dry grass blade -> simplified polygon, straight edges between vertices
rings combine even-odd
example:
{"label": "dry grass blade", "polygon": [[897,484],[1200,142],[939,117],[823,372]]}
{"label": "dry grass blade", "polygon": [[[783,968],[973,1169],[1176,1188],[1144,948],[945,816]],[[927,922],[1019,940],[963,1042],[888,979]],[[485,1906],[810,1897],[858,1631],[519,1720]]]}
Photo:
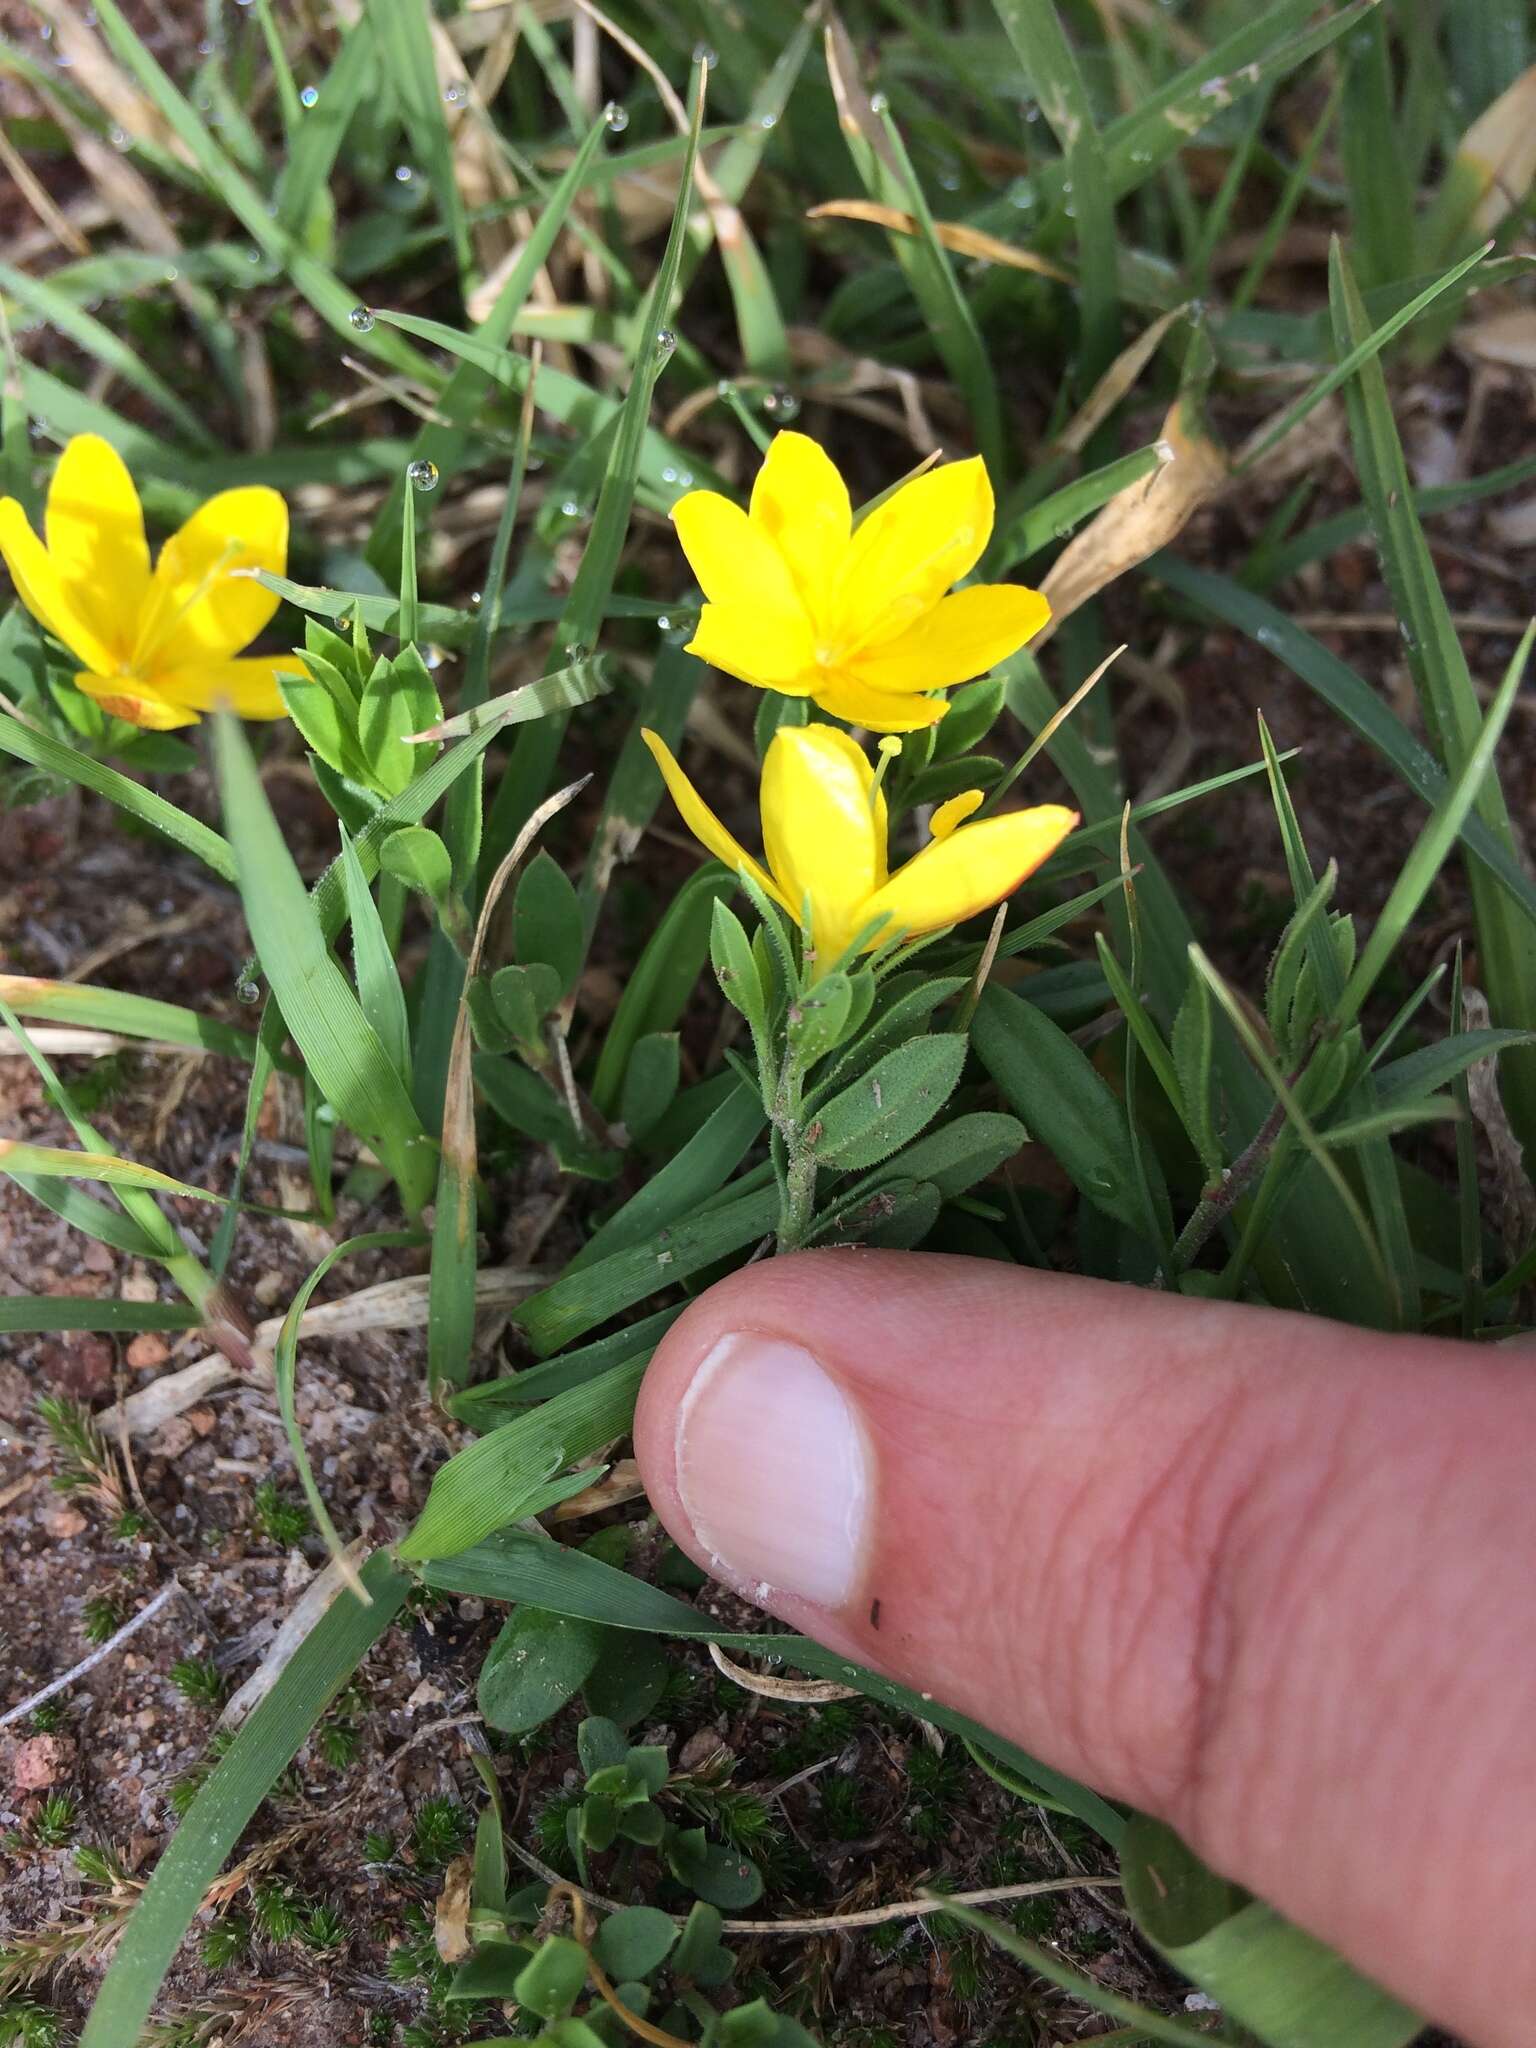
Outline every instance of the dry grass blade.
{"label": "dry grass blade", "polygon": [[1159,317],[1115,358],[1093,389],[1086,401],[1056,440],[1057,451],[1079,454],[1102,423],[1134,386],[1169,330],[1188,313],[1187,306],[1178,306]]}
{"label": "dry grass blade", "polygon": [[708,1648],[711,1659],[722,1674],[750,1693],[772,1701],[812,1705],[823,1705],[860,1697],[858,1689],[823,1680],[802,1680],[769,1678],[736,1663],[715,1642],[709,1642]]}
{"label": "dry grass blade", "polygon": [[1051,604],[1051,618],[1031,645],[1036,653],[1061,622],[1118,577],[1173,541],[1192,516],[1227,482],[1228,466],[1224,452],[1206,436],[1186,432],[1177,403],[1164,421],[1160,446],[1167,454],[1160,470],[1116,496],[1066,548],[1041,583],[1041,590]]}
{"label": "dry grass blade", "polygon": [[295,1604],[288,1610],[261,1663],[228,1700],[218,1721],[221,1727],[238,1728],[270,1690],[306,1636],[345,1587],[349,1587],[367,1602],[356,1571],[357,1561],[366,1554],[366,1543],[360,1538],[349,1545],[343,1556],[332,1559],[308,1581]]}
{"label": "dry grass blade", "polygon": [[644,1496],[645,1488],[635,1459],[621,1459],[615,1462],[604,1478],[556,1505],[546,1519],[551,1523],[561,1523],[583,1518]]}
{"label": "dry grass blade", "polygon": [[77,257],[87,257],[91,247],[77,227],[65,216],[0,127],[0,163],[43,225],[61,246]]}
{"label": "dry grass blade", "polygon": [[190,155],[152,104],[112,58],[94,26],[94,10],[89,10],[89,24],[68,0],[31,0],[31,4],[49,26],[58,64],[69,69],[71,81],[91,95],[113,126],[135,141],[190,165]]}
{"label": "dry grass blade", "polygon": [[[956,253],[1045,276],[1064,283],[1073,283],[1072,273],[1033,251],[1016,247],[984,231],[961,222],[934,221],[935,237],[947,248]],[[915,237],[921,230],[913,214],[878,202],[853,198],[824,202],[806,210],[807,219],[837,218],[866,222],[893,232]]]}

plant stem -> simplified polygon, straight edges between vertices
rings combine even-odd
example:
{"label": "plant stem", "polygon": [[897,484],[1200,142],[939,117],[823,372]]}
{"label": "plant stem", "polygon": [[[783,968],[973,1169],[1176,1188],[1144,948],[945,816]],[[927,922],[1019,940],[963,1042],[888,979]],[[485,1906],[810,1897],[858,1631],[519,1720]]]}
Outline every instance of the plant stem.
{"label": "plant stem", "polygon": [[781,1255],[801,1247],[808,1238],[813,1221],[816,1175],[815,1157],[802,1124],[803,1070],[792,1052],[786,1049],[779,1082],[773,1120],[785,1146],[786,1164],[781,1180],[780,1219],[777,1234],[777,1252]]}

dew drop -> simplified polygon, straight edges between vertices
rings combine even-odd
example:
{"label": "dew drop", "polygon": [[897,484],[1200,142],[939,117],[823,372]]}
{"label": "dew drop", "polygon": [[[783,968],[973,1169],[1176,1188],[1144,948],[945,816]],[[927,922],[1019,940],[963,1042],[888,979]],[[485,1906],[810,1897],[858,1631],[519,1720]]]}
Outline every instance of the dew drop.
{"label": "dew drop", "polygon": [[660,614],[656,622],[658,631],[666,635],[671,629],[671,620],[669,614]]}
{"label": "dew drop", "polygon": [[694,46],[692,53],[692,60],[707,70],[715,67],[718,62],[718,54],[711,46],[701,41]]}
{"label": "dew drop", "polygon": [[444,103],[450,106],[458,106],[468,99],[468,90],[464,83],[458,80],[450,80],[443,88],[441,96]]}
{"label": "dew drop", "polygon": [[577,520],[584,517],[584,509],[579,501],[573,498],[567,497],[560,505],[561,515],[570,520]]}
{"label": "dew drop", "polygon": [[716,389],[716,395],[720,400],[728,402],[736,396],[736,386],[730,379],[722,379],[717,382]]}
{"label": "dew drop", "polygon": [[401,164],[395,168],[394,175],[395,181],[403,185],[411,182],[414,176],[414,171],[410,165]]}
{"label": "dew drop", "polygon": [[121,153],[129,150],[132,146],[132,138],[126,130],[114,124],[108,131],[108,140],[113,149]]}
{"label": "dew drop", "polygon": [[664,467],[661,473],[661,480],[667,484],[675,484],[678,480],[678,472],[675,466],[669,464]]}
{"label": "dew drop", "polygon": [[476,590],[470,593],[469,602],[472,607],[479,607],[483,600],[482,591]]}
{"label": "dew drop", "polygon": [[680,489],[687,491],[694,485],[694,479],[692,471],[683,470],[679,474],[677,479]]}
{"label": "dew drop", "polygon": [[800,398],[785,386],[777,386],[766,393],[762,402],[762,408],[765,414],[782,421],[793,421],[800,411]]}
{"label": "dew drop", "polygon": [[776,127],[779,117],[777,113],[770,110],[759,117],[758,124],[759,128],[765,131],[770,131]]}
{"label": "dew drop", "polygon": [[375,316],[372,310],[364,304],[358,304],[352,308],[348,315],[348,322],[354,331],[364,335],[373,330],[375,323]]}
{"label": "dew drop", "polygon": [[578,641],[568,642],[563,650],[565,659],[568,664],[576,664],[588,658],[591,650],[586,644]]}
{"label": "dew drop", "polygon": [[418,458],[407,466],[406,475],[413,489],[422,493],[430,492],[435,489],[439,481],[439,471],[436,464],[425,458]]}
{"label": "dew drop", "polygon": [[255,1004],[260,998],[261,992],[259,984],[256,980],[247,974],[242,974],[236,985],[236,996],[238,1001],[247,1005]]}
{"label": "dew drop", "polygon": [[312,85],[307,85],[301,90],[299,97],[301,105],[306,109],[314,107],[318,102],[320,96],[318,88]]}
{"label": "dew drop", "polygon": [[628,110],[617,101],[609,100],[603,110],[603,119],[609,131],[615,134],[621,133],[629,126],[630,118]]}
{"label": "dew drop", "polygon": [[669,328],[663,327],[656,332],[654,347],[657,357],[663,362],[669,359],[677,347],[677,334]]}
{"label": "dew drop", "polygon": [[884,116],[889,110],[889,99],[887,94],[882,91],[878,91],[870,97],[870,109],[876,116]]}
{"label": "dew drop", "polygon": [[205,37],[197,44],[197,53],[204,58],[214,55],[214,43]]}

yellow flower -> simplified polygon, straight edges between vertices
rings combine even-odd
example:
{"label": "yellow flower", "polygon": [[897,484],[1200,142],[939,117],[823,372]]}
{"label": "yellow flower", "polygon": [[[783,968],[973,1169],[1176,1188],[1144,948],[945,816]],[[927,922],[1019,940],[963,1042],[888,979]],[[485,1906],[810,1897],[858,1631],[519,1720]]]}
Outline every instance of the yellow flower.
{"label": "yellow flower", "polygon": [[973,679],[1022,646],[1050,617],[1043,595],[1018,585],[980,585],[944,595],[979,560],[992,531],[995,500],[981,458],[941,466],[901,486],[854,529],[848,488],[823,448],[803,434],[776,434],[754,484],[748,513],[715,492],[691,491],[671,511],[682,547],[707,599],[689,652],[755,686],[812,698],[826,713],[877,731],[910,731],[935,723],[948,707],[925,694]]}
{"label": "yellow flower", "polygon": [[211,498],[164,544],[152,573],[140,500],[125,464],[108,442],[92,433],[70,439],[50,481],[41,542],[15,498],[0,499],[0,551],[24,606],[83,664],[75,683],[112,715],[157,731],[197,723],[201,713],[226,702],[244,718],[269,719],[286,715],[276,678],[304,673],[290,658],[236,658],[270,620],[280,600],[249,573],[258,567],[280,575],[285,570],[288,526],[285,500],[266,485],[229,489]]}
{"label": "yellow flower", "polygon": [[964,822],[984,799],[980,789],[959,794],[933,812],[930,843],[891,875],[887,863],[888,820],[885,801],[862,749],[842,730],[817,723],[778,728],[763,764],[760,801],[766,867],[746,852],[704,802],[658,735],[642,733],[687,826],[712,854],[736,871],[745,870],[798,926],[808,900],[813,948],[825,968],[876,918],[889,919],[865,949],[899,936],[911,938],[955,923],[1007,896],[1049,856],[1079,821],[1076,811],[1049,804],[969,824]]}

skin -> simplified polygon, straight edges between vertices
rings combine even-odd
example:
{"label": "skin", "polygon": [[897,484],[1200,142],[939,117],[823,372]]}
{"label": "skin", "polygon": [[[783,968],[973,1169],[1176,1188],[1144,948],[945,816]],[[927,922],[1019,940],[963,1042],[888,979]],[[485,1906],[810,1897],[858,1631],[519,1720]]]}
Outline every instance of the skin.
{"label": "skin", "polygon": [[1536,1378],[1527,1353],[1368,1333],[1322,1321],[932,1254],[809,1252],[740,1271],[702,1296],[663,1339],[641,1391],[635,1445],[651,1501],[677,1542],[709,1567],[676,1485],[677,1415],[696,1370],[722,1337],[748,1331],[805,1346],[837,1383],[861,1420],[876,1470],[861,1569],[849,1597],[832,1609],[772,1593],[768,1610],[828,1645],[960,1708],[1058,1768],[1168,1821],[1210,1863],[1331,1944],[1416,2009],[1487,2048],[1530,2043],[1536,1976],[1527,1897],[1536,1839],[1536,1475]]}

